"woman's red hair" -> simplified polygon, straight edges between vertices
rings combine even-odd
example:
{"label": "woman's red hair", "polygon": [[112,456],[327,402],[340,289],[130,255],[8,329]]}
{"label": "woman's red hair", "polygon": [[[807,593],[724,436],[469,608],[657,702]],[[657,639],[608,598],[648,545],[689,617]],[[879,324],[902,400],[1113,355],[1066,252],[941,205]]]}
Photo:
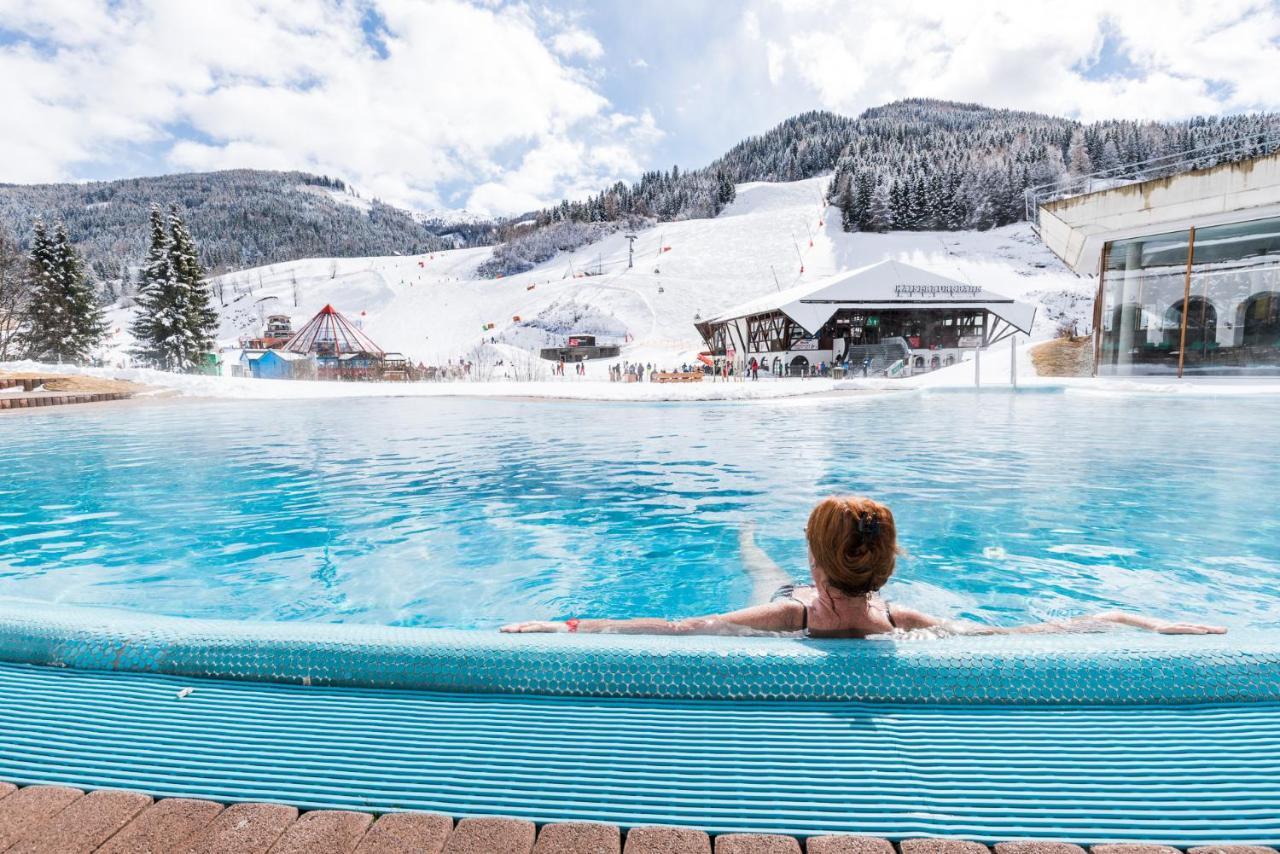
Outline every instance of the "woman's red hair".
{"label": "woman's red hair", "polygon": [[894,518],[890,508],[869,498],[848,496],[826,498],[818,503],[811,512],[806,529],[810,552],[816,565],[821,569],[828,583],[838,591],[851,596],[864,595],[882,588],[893,573],[898,552]]}

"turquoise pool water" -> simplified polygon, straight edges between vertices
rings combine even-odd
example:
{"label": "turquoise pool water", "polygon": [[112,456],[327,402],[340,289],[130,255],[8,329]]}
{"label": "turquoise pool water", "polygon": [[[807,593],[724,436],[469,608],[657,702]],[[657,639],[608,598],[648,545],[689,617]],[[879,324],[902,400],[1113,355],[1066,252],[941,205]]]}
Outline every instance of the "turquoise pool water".
{"label": "turquoise pool water", "polygon": [[1280,625],[1280,501],[1275,500],[1280,401],[955,393],[882,396],[749,405],[593,404],[445,399],[380,399],[322,402],[178,402],[0,417],[0,596],[196,617],[486,628],[516,619],[647,614],[682,616],[742,606],[749,593],[736,544],[742,525],[755,524],[762,546],[800,578],[805,574],[803,526],[808,507],[823,494],[847,491],[869,493],[894,507],[907,556],[886,595],[942,615],[1005,624],[1117,606],[1243,628]]}

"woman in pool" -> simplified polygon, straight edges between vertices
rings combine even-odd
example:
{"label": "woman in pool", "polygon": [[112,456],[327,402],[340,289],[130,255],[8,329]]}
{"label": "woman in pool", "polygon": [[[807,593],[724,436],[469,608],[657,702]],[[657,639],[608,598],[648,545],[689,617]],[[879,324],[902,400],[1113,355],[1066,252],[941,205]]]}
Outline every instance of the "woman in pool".
{"label": "woman in pool", "polygon": [[899,550],[893,513],[884,505],[864,497],[830,497],[819,502],[811,512],[806,529],[812,584],[798,585],[757,546],[749,529],[743,532],[741,543],[743,557],[755,587],[752,606],[728,613],[673,621],[656,618],[625,619],[573,619],[559,622],[535,621],[503,626],[502,632],[579,632],[649,634],[737,634],[803,632],[812,637],[859,638],[898,631],[941,629],[964,634],[1035,633],[1083,630],[1114,625],[1127,626],[1168,634],[1222,634],[1226,630],[1215,626],[1171,622],[1115,611],[1089,617],[1008,629],[959,625],[885,600],[878,593],[893,573]]}

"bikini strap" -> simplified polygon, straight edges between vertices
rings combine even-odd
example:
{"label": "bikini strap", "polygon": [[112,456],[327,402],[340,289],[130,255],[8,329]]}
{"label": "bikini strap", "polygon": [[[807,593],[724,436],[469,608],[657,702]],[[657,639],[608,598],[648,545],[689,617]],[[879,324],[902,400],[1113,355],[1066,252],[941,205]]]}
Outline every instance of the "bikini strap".
{"label": "bikini strap", "polygon": [[897,625],[892,613],[891,607],[888,601],[884,601],[886,616],[891,626],[896,629]]}

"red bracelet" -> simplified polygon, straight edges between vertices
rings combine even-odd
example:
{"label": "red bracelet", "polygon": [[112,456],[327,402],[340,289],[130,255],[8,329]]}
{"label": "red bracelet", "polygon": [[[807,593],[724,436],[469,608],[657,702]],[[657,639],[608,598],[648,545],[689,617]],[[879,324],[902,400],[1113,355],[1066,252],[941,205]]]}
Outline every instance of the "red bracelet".
{"label": "red bracelet", "polygon": [[576,617],[565,621],[569,633],[577,633],[580,621]]}

